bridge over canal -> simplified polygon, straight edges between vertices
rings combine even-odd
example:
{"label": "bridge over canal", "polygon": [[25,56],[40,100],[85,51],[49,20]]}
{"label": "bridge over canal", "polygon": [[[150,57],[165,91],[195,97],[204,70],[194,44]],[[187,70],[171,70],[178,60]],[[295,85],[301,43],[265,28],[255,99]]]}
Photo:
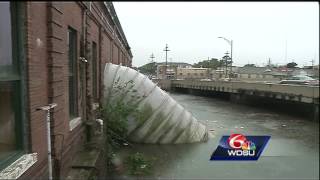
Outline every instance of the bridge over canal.
{"label": "bridge over canal", "polygon": [[313,105],[315,118],[318,118],[319,110],[319,86],[295,85],[289,85],[272,83],[252,82],[230,81],[210,81],[188,80],[155,80],[162,89],[170,90],[168,89],[178,89],[199,90],[206,91],[219,92],[230,93],[230,97],[236,100],[240,100],[246,96],[252,96],[269,98],[276,99],[283,101],[288,101]]}

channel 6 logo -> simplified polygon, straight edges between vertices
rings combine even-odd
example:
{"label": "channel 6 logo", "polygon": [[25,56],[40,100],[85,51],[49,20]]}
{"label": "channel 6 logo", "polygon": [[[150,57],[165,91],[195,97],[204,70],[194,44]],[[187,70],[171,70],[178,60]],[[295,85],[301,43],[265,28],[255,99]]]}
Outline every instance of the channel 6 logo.
{"label": "channel 6 logo", "polygon": [[245,136],[241,134],[232,134],[229,136],[222,136],[222,137],[217,148],[213,153],[210,160],[258,160],[261,154],[270,138],[270,136]]}

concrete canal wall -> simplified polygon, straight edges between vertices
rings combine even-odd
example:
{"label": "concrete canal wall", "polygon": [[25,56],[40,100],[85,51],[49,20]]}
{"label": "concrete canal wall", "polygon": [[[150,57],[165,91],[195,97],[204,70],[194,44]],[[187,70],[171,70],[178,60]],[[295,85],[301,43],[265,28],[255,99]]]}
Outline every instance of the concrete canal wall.
{"label": "concrete canal wall", "polygon": [[157,80],[159,86],[165,90],[191,94],[203,96],[207,96],[221,98],[232,101],[232,102],[269,108],[277,111],[279,110],[291,114],[300,115],[319,122],[319,86],[284,85],[278,84],[271,84],[247,82],[235,82],[213,81],[178,80]]}

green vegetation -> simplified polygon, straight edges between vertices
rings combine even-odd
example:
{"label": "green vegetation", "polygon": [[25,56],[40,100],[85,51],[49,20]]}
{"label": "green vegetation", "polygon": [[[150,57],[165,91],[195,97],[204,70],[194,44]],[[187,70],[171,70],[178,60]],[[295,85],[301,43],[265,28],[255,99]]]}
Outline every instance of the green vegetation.
{"label": "green vegetation", "polygon": [[[105,100],[105,104],[100,110],[100,116],[104,121],[105,144],[106,150],[107,171],[111,173],[115,172],[116,166],[113,162],[116,153],[120,148],[131,144],[129,143],[128,130],[128,118],[133,117],[137,123],[145,121],[150,115],[152,111],[152,109],[150,105],[142,109],[144,110],[140,110],[136,107],[142,99],[142,96],[135,95],[137,91],[133,88],[134,86],[133,81],[129,81],[125,83],[120,83],[120,77],[114,83],[113,88],[110,88],[109,95]],[[131,156],[127,162],[126,161],[131,174],[136,175],[145,173],[152,166],[144,158],[142,154],[138,154]],[[143,168],[138,169],[138,166]]]}
{"label": "green vegetation", "polygon": [[203,68],[208,68],[217,69],[217,68],[222,66],[223,65],[223,61],[222,60],[218,60],[218,59],[213,58],[210,60],[204,60],[194,64],[193,67],[198,68],[202,67]]}
{"label": "green vegetation", "polygon": [[286,67],[289,68],[295,68],[298,64],[294,62],[291,62],[287,64]]}
{"label": "green vegetation", "polygon": [[105,126],[105,133],[107,146],[110,146],[116,148],[120,147],[122,143],[127,142],[127,131],[128,133],[127,126],[128,126],[127,121],[127,117],[132,113],[136,113],[136,102],[139,98],[138,96],[135,101],[130,101],[126,102],[124,99],[126,95],[131,92],[134,92],[133,87],[133,82],[129,81],[120,86],[119,79],[114,83],[114,87],[112,88],[109,96],[104,107],[101,110],[101,114],[102,118],[106,121]]}
{"label": "green vegetation", "polygon": [[247,64],[242,67],[256,67],[256,65],[254,64]]}
{"label": "green vegetation", "polygon": [[126,161],[126,165],[127,163],[129,167],[129,173],[132,175],[146,175],[150,174],[151,171],[150,171],[152,167],[152,162],[154,161],[149,160],[141,153],[138,152],[134,154],[129,156]]}
{"label": "green vegetation", "polygon": [[149,116],[150,118],[152,114],[153,113],[151,105],[147,104],[142,108],[143,109],[138,112],[140,113],[135,113],[134,116],[136,120],[137,123],[138,121],[138,124],[142,124],[143,123],[147,120],[148,120]]}
{"label": "green vegetation", "polygon": [[157,66],[156,62],[152,62],[147,64],[146,64],[140,67],[138,67],[138,69],[141,73],[149,75],[154,75],[156,74]]}
{"label": "green vegetation", "polygon": [[269,64],[271,65],[266,65],[265,67],[273,68],[277,68],[280,67],[276,64]]}

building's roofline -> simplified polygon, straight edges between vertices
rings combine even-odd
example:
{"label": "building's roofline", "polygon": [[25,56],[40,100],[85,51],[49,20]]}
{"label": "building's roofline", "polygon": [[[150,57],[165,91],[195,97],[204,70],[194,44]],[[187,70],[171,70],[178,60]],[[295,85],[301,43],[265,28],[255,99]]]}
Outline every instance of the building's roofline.
{"label": "building's roofline", "polygon": [[120,35],[123,42],[122,42],[125,46],[125,47],[128,51],[130,56],[133,57],[131,50],[131,49],[128,43],[125,35],[120,22],[117,16],[117,14],[114,7],[112,2],[108,1],[106,1],[102,4],[104,4],[108,11],[109,11],[112,18],[113,23],[115,24],[118,30]]}
{"label": "building's roofline", "polygon": [[203,70],[206,69],[211,69],[209,68],[196,68],[192,67],[190,68],[179,68],[182,69],[200,69],[198,70],[203,69]]}
{"label": "building's roofline", "polygon": [[[193,66],[191,64],[183,62],[167,62],[167,64],[180,64]],[[156,62],[157,65],[165,64],[165,62]]]}

